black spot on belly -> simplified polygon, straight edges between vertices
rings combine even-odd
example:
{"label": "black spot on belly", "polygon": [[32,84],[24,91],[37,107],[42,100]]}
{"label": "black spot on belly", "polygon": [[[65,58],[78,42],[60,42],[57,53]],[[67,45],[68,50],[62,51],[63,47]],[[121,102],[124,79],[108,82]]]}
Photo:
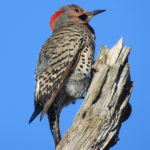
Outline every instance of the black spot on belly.
{"label": "black spot on belly", "polygon": [[83,68],[83,65],[80,65],[80,68]]}
{"label": "black spot on belly", "polygon": [[89,70],[90,69],[86,68],[86,71],[89,72]]}
{"label": "black spot on belly", "polygon": [[90,66],[88,63],[87,65],[88,69]]}
{"label": "black spot on belly", "polygon": [[86,54],[88,51],[87,47],[84,51]]}
{"label": "black spot on belly", "polygon": [[85,72],[84,74],[85,78],[87,75]]}
{"label": "black spot on belly", "polygon": [[82,70],[78,68],[79,73],[80,71]]}

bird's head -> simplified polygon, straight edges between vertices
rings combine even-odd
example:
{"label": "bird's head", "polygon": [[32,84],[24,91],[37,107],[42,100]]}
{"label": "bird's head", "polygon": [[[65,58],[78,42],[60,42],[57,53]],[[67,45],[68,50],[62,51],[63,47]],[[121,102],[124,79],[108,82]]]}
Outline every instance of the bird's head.
{"label": "bird's head", "polygon": [[50,20],[50,27],[52,31],[56,30],[58,28],[68,24],[87,24],[93,16],[94,16],[105,11],[106,10],[96,10],[88,12],[78,6],[74,5],[68,5],[66,6],[65,6],[61,8],[53,14]]}

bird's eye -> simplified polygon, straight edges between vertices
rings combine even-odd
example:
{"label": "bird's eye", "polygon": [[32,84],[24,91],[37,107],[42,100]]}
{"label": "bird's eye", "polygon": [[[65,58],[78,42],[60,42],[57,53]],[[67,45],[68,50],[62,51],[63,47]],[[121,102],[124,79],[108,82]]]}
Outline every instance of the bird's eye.
{"label": "bird's eye", "polygon": [[77,8],[73,10],[78,13],[79,11],[80,13],[80,9]]}

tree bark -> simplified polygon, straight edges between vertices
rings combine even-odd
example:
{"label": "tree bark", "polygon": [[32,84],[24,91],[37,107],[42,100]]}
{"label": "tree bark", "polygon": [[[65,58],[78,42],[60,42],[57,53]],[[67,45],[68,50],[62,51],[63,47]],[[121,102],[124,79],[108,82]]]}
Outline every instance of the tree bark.
{"label": "tree bark", "polygon": [[122,123],[124,121],[128,118],[131,112],[131,107],[129,103],[129,99],[130,97],[133,84],[130,80],[130,73],[128,61],[128,56],[130,52],[130,48],[123,47],[123,42],[122,37],[114,47],[109,50],[106,46],[102,46],[101,50],[93,66],[93,77],[85,98],[81,107],[75,117],[72,125],[64,135],[58,146],[57,145],[56,150],[108,150],[112,146],[118,141],[118,133]]}

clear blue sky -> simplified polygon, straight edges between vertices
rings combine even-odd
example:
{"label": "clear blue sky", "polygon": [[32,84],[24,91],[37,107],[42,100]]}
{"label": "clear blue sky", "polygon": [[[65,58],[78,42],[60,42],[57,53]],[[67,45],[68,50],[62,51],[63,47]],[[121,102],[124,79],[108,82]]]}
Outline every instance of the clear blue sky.
{"label": "clear blue sky", "polygon": [[[111,149],[114,150],[146,150],[150,149],[150,98],[150,16],[150,0],[112,0],[114,1],[106,0],[46,0],[42,1],[32,0],[1,0],[0,3],[0,71],[1,69],[0,78],[0,149],[9,150],[54,150],[53,140],[51,135],[46,116],[40,123],[39,117],[30,125],[28,124],[28,120],[33,110],[34,77],[34,73],[37,57],[43,43],[51,35],[48,24],[51,14],[60,7],[67,4],[76,4],[88,10],[101,9],[106,9],[107,12],[97,16],[91,21],[91,25],[95,30],[97,39],[96,42],[96,54],[97,54],[100,46],[104,44],[111,48],[123,35],[125,45],[126,45],[132,48],[129,60],[131,71],[131,77],[135,84],[130,101],[133,107],[133,111],[130,119],[123,124],[120,133],[120,140],[116,146]],[[61,114],[61,132],[64,133],[71,124],[73,120],[73,117],[80,106],[81,102],[80,99],[76,104],[65,108]]]}

